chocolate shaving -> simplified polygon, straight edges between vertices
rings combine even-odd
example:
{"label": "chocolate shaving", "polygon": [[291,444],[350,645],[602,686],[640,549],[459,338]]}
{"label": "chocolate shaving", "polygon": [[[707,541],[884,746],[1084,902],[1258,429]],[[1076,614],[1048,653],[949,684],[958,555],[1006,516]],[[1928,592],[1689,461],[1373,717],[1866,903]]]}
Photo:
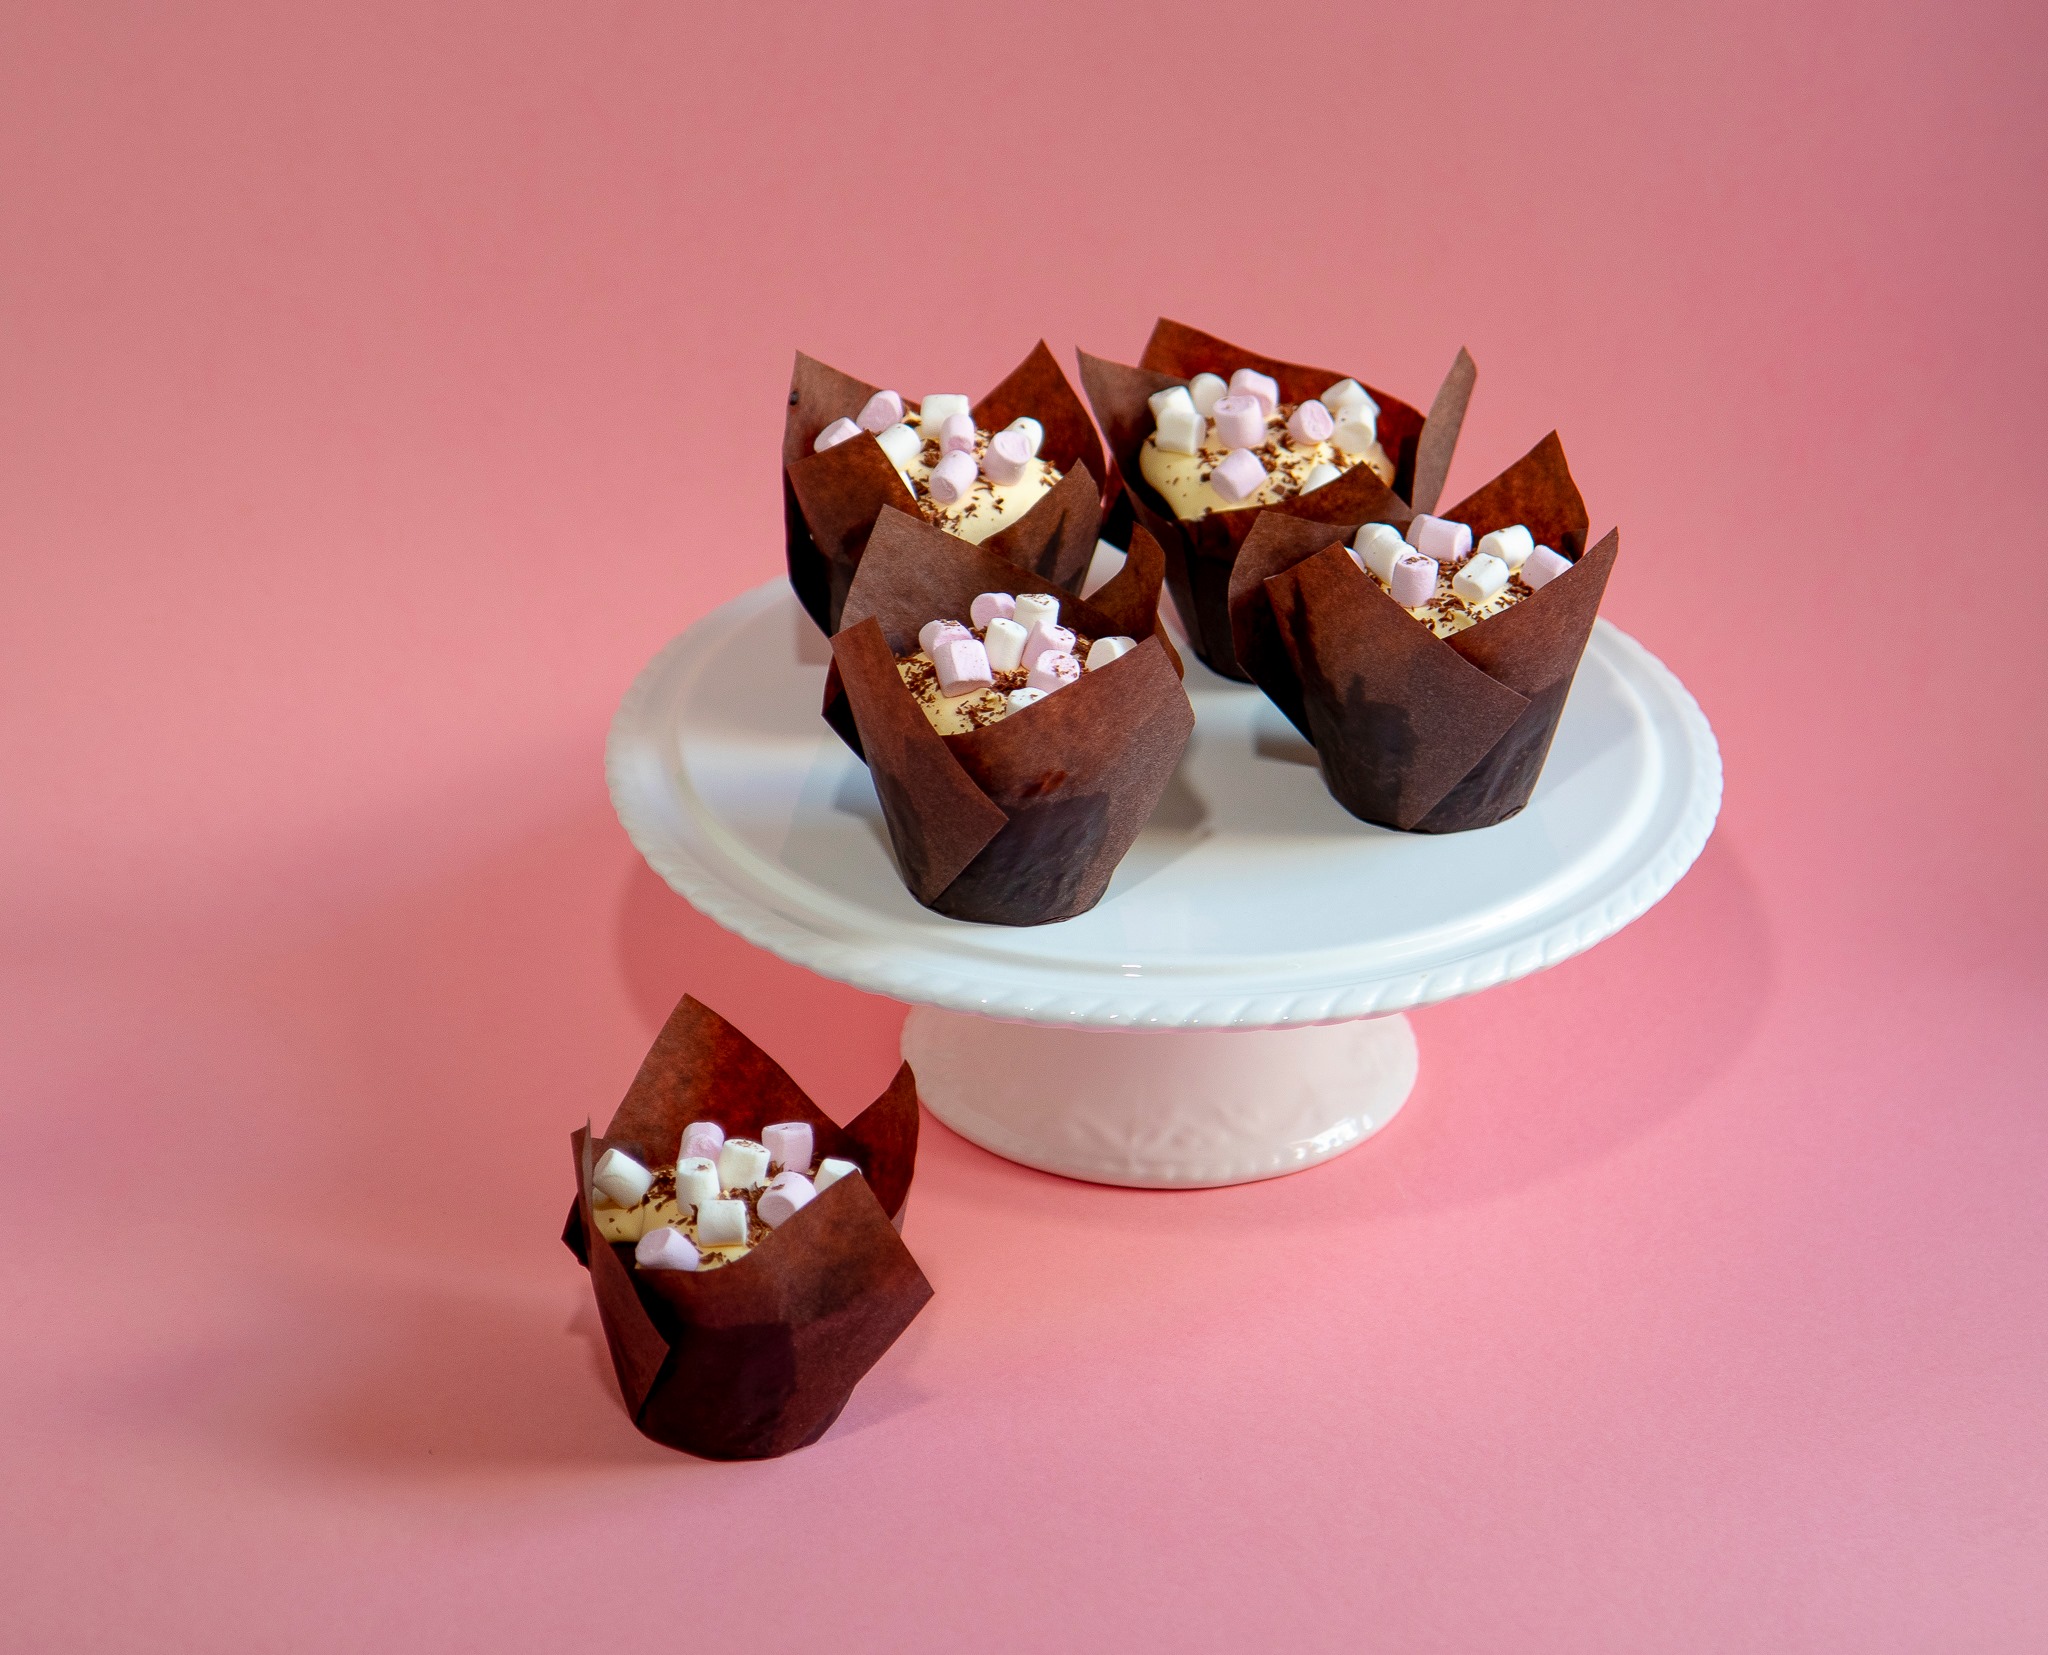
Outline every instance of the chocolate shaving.
{"label": "chocolate shaving", "polygon": [[[769,1458],[818,1440],[836,1419],[855,1386],[931,1297],[932,1290],[898,1235],[914,1167],[919,1118],[914,1076],[905,1064],[879,1099],[846,1128],[837,1127],[751,1040],[692,997],[673,1012],[602,1139],[581,1128],[571,1136],[578,1183],[563,1240],[589,1270],[623,1399],[638,1429],[656,1441],[708,1459]],[[604,1149],[617,1146],[649,1166],[675,1161],[683,1128],[696,1118],[716,1120],[733,1136],[759,1138],[761,1128],[778,1121],[808,1120],[819,1157],[842,1156],[863,1169],[826,1189],[743,1257],[713,1271],[636,1270],[630,1246],[602,1240],[589,1197],[591,1167]]]}
{"label": "chocolate shaving", "polygon": [[1476,537],[1518,522],[1573,561],[1575,567],[1501,612],[1442,640],[1404,610],[1342,550],[1364,521],[1405,522],[1405,510],[1330,529],[1265,514],[1249,536],[1229,587],[1234,646],[1254,678],[1317,750],[1326,783],[1340,804],[1362,819],[1405,830],[1445,833],[1492,825],[1523,809],[1538,779],[1619,546],[1618,530],[1582,555],[1588,517],[1554,432],[1511,468],[1442,516],[1470,525]]}

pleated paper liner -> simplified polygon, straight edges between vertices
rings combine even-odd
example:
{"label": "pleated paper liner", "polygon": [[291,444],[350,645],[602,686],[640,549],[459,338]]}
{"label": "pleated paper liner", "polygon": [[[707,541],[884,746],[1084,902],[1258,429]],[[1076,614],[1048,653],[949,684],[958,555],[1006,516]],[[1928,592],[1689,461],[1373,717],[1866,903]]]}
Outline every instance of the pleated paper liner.
{"label": "pleated paper liner", "polygon": [[1193,711],[1180,681],[1179,661],[1156,618],[1165,556],[1148,534],[1136,534],[1123,571],[1089,601],[1061,591],[1061,623],[1087,636],[1129,635],[1139,647],[1011,717],[964,735],[940,736],[897,671],[896,658],[916,651],[918,628],[932,619],[967,616],[974,596],[986,591],[1055,592],[1054,585],[902,513],[884,511],[845,602],[846,625],[833,638],[824,714],[868,762],[904,884],[919,903],[949,917],[995,924],[1035,925],[1074,917],[1094,906],[1169,782],[1193,728]]}
{"label": "pleated paper liner", "polygon": [[1554,432],[1514,466],[1442,515],[1469,525],[1475,538],[1518,523],[1573,562],[1573,568],[1503,611],[1443,640],[1402,608],[1344,550],[1362,522],[1405,524],[1413,514],[1401,508],[1348,524],[1330,525],[1267,512],[1249,533],[1229,585],[1235,650],[1252,677],[1315,747],[1329,792],[1354,816],[1385,826],[1418,832],[1454,832],[1493,825],[1521,811],[1535,787],[1619,548],[1618,529],[1586,551],[1588,516]]}
{"label": "pleated paper liner", "polygon": [[1256,519],[1267,511],[1323,524],[1376,520],[1410,504],[1427,511],[1440,495],[1477,373],[1470,356],[1461,349],[1428,414],[1360,378],[1379,406],[1378,439],[1397,469],[1391,487],[1361,464],[1314,492],[1273,505],[1221,511],[1184,524],[1143,477],[1138,456],[1154,428],[1149,395],[1206,371],[1227,378],[1239,368],[1250,368],[1275,378],[1283,403],[1309,400],[1342,378],[1359,376],[1277,360],[1162,317],[1136,368],[1078,352],[1083,386],[1109,444],[1113,473],[1108,496],[1110,529],[1126,521],[1143,526],[1166,550],[1168,584],[1199,655],[1214,671],[1243,680],[1249,677],[1235,657],[1229,613],[1230,571]]}
{"label": "pleated paper liner", "polygon": [[[833,1425],[856,1385],[932,1297],[932,1289],[898,1235],[914,1169],[919,1119],[914,1076],[905,1064],[882,1095],[844,1129],[824,1115],[773,1060],[718,1014],[687,996],[669,1018],[602,1138],[580,1129],[571,1136],[578,1190],[562,1239],[589,1270],[622,1398],[638,1430],[659,1443],[708,1459],[755,1459],[777,1456],[817,1441]],[[595,1226],[590,1197],[590,1170],[605,1148],[618,1147],[650,1167],[675,1163],[684,1126],[699,1118],[718,1122],[729,1135],[758,1139],[769,1123],[806,1120],[813,1128],[816,1158],[845,1157],[863,1170],[828,1187],[738,1262],[700,1273],[635,1269],[631,1245],[605,1242]]]}
{"label": "pleated paper liner", "polygon": [[[873,436],[866,433],[818,454],[811,449],[816,437],[837,418],[855,418],[877,388],[799,353],[793,370],[783,445],[786,550],[790,582],[805,609],[827,635],[839,630],[844,599],[880,511],[885,505],[915,516],[917,502]],[[1106,467],[1100,440],[1085,407],[1042,340],[1016,369],[972,408],[977,427],[994,433],[1026,414],[1039,421],[1045,434],[1040,454],[1062,472],[1061,481],[1019,519],[981,543],[1010,563],[1038,574],[1065,591],[1078,588],[1086,574],[1101,524],[1101,483]]]}

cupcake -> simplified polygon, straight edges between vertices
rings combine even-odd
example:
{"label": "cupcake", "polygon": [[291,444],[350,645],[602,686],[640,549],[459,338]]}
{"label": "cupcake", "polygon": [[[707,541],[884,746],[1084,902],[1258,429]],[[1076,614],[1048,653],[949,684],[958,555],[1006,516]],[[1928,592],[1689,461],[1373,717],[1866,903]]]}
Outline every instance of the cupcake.
{"label": "cupcake", "polygon": [[862,382],[799,353],[792,378],[784,438],[784,496],[787,558],[791,584],[807,611],[827,635],[838,630],[845,595],[881,508],[891,506],[1066,588],[1077,587],[1087,572],[1101,522],[1102,448],[1089,414],[1042,341],[1016,370],[977,403],[962,394],[942,393],[915,399]]}
{"label": "cupcake", "polygon": [[901,876],[917,902],[955,919],[1028,926],[1070,918],[1093,908],[1169,782],[1194,726],[1176,655],[1157,622],[1165,556],[1142,529],[1134,535],[1123,571],[1088,601],[901,511],[883,510],[848,592],[826,688],[824,715],[869,765]]}
{"label": "cupcake", "polygon": [[1228,611],[1229,572],[1252,525],[1266,511],[1324,523],[1362,521],[1397,509],[1435,505],[1477,372],[1462,350],[1428,415],[1351,375],[1270,359],[1167,319],[1160,319],[1136,369],[1080,353],[1081,377],[1115,463],[1113,533],[1126,517],[1145,528],[1166,549],[1169,584],[1198,653],[1213,670],[1241,679],[1247,676],[1235,657]]}
{"label": "cupcake", "polygon": [[1268,512],[1251,528],[1232,573],[1228,597],[1235,657],[1316,749],[1326,785],[1343,807],[1362,820],[1409,831],[1452,832],[1492,825],[1521,811],[1535,788],[1618,549],[1618,529],[1587,551],[1589,517],[1554,432],[1507,471],[1442,515],[1395,508],[1356,524],[1327,524]]}
{"label": "cupcake", "polygon": [[832,1425],[857,1384],[931,1297],[932,1290],[898,1236],[914,1167],[919,1118],[914,1076],[905,1064],[881,1097],[844,1129],[833,1124],[765,1053],[709,1008],[687,996],[667,1021],[602,1138],[584,1128],[571,1135],[577,1190],[562,1239],[589,1271],[622,1396],[637,1429],[657,1442],[708,1459],[773,1457],[816,1441]]}

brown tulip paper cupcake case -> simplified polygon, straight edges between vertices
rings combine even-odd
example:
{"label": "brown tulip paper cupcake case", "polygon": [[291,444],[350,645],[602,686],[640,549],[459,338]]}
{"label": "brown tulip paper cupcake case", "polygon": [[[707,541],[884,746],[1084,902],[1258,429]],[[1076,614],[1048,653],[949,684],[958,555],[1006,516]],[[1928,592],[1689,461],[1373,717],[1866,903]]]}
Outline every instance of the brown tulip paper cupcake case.
{"label": "brown tulip paper cupcake case", "polygon": [[[602,1138],[583,1128],[571,1135],[578,1190],[562,1239],[588,1268],[622,1396],[638,1430],[659,1443],[711,1460],[771,1458],[817,1441],[837,1418],[855,1386],[932,1297],[932,1289],[898,1235],[915,1162],[920,1117],[914,1078],[906,1063],[878,1099],[844,1129],[824,1115],[776,1063],[718,1014],[687,996],[669,1018]],[[631,1245],[605,1242],[591,1213],[590,1172],[602,1150],[616,1146],[650,1167],[675,1163],[684,1126],[701,1118],[718,1122],[732,1136],[756,1138],[774,1122],[808,1121],[818,1158],[841,1156],[862,1168],[823,1190],[742,1259],[703,1273],[636,1269]]]}
{"label": "brown tulip paper cupcake case", "polygon": [[1442,516],[1467,524],[1475,538],[1518,523],[1573,562],[1572,569],[1500,612],[1444,640],[1398,605],[1344,550],[1358,527],[1370,520],[1404,526],[1413,513],[1398,509],[1336,526],[1268,512],[1251,528],[1232,574],[1229,591],[1236,658],[1316,749],[1328,790],[1350,813],[1372,823],[1418,832],[1452,832],[1494,825],[1524,808],[1539,776],[1619,548],[1618,529],[1586,552],[1588,516],[1554,432],[1514,466]]}
{"label": "brown tulip paper cupcake case", "polygon": [[1137,368],[1078,352],[1083,388],[1108,440],[1112,463],[1111,528],[1118,528],[1126,514],[1158,540],[1166,552],[1168,585],[1199,656],[1215,671],[1244,681],[1250,676],[1235,656],[1229,613],[1229,574],[1257,518],[1269,512],[1322,525],[1380,520],[1391,510],[1430,509],[1440,496],[1476,376],[1473,360],[1461,349],[1428,414],[1360,379],[1379,406],[1379,442],[1396,466],[1391,488],[1361,464],[1316,491],[1280,503],[1212,513],[1185,523],[1141,475],[1140,453],[1155,424],[1148,397],[1206,371],[1227,377],[1242,367],[1273,377],[1283,402],[1308,401],[1349,374],[1272,359],[1164,317],[1158,322]]}
{"label": "brown tulip paper cupcake case", "polygon": [[[815,439],[833,420],[855,417],[878,388],[798,353],[790,388],[783,449],[786,550],[790,582],[806,611],[827,635],[840,630],[845,596],[883,506],[916,516],[916,500],[872,434],[865,433],[820,453],[812,452]],[[1007,561],[1040,575],[1062,590],[1077,590],[1089,567],[1101,522],[1101,482],[1106,468],[1101,442],[1085,407],[1042,340],[1015,370],[971,409],[977,428],[994,433],[1024,415],[1038,420],[1045,433],[1039,454],[1062,472],[1061,481],[1015,522],[981,543]]]}
{"label": "brown tulip paper cupcake case", "polygon": [[[1180,680],[1179,661],[1156,619],[1165,558],[1157,543],[1140,531],[1118,576],[1087,602],[915,518],[885,509],[846,598],[844,628],[833,637],[824,713],[868,763],[904,884],[921,904],[949,917],[995,924],[1035,925],[1074,917],[1094,906],[1169,782],[1193,728],[1194,714]],[[902,679],[896,661],[918,649],[917,632],[928,620],[967,616],[976,594],[994,591],[1057,593],[1063,624],[1089,637],[1131,635],[1139,647],[1018,713],[964,735],[939,735]]]}

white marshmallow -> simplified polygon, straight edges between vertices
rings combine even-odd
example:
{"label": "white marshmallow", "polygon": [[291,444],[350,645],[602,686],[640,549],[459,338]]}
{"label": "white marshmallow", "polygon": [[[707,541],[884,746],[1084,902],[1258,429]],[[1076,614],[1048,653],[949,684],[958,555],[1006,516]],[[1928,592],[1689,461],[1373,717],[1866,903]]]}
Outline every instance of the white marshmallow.
{"label": "white marshmallow", "polygon": [[1300,494],[1311,492],[1335,480],[1343,474],[1339,467],[1326,462],[1319,462],[1312,466],[1304,477],[1299,489]]}
{"label": "white marshmallow", "polygon": [[718,1199],[704,1203],[698,1208],[696,1222],[696,1240],[699,1247],[712,1247],[745,1245],[748,1235],[747,1203],[738,1199]]}
{"label": "white marshmallow", "polygon": [[1551,548],[1539,545],[1535,547],[1520,572],[1523,580],[1532,590],[1539,590],[1573,567],[1570,561]]}
{"label": "white marshmallow", "polygon": [[593,1188],[614,1206],[625,1208],[635,1207],[644,1199],[651,1187],[653,1175],[647,1167],[617,1148],[608,1148],[595,1164],[592,1175]]}
{"label": "white marshmallow", "polygon": [[1017,596],[1013,618],[1028,631],[1042,621],[1049,625],[1058,622],[1059,600],[1054,594],[1025,593]]}
{"label": "white marshmallow", "polygon": [[1155,444],[1161,451],[1191,455],[1198,453],[1206,433],[1206,423],[1185,387],[1176,386],[1155,394],[1148,399],[1155,418]]}
{"label": "white marshmallow", "polygon": [[766,1183],[769,1175],[771,1156],[766,1146],[756,1141],[730,1137],[723,1146],[718,1159],[718,1171],[722,1187],[727,1190],[753,1188]]}
{"label": "white marshmallow", "polygon": [[1470,558],[1457,571],[1452,580],[1453,593],[1467,604],[1478,605],[1488,601],[1504,589],[1510,577],[1510,571],[1502,560],[1488,553],[1479,553]]}
{"label": "white marshmallow", "polygon": [[1354,406],[1339,417],[1332,440],[1338,449],[1348,455],[1362,456],[1368,453],[1376,442],[1376,409],[1368,405]]}
{"label": "white marshmallow", "polygon": [[679,1210],[692,1210],[711,1200],[718,1199],[722,1192],[717,1165],[714,1159],[701,1156],[680,1158],[677,1165],[675,1202]]}
{"label": "white marshmallow", "polygon": [[814,452],[824,452],[862,434],[862,428],[853,420],[842,418],[834,421],[823,429],[814,441]]}
{"label": "white marshmallow", "polygon": [[945,420],[955,413],[971,417],[971,400],[964,395],[941,394],[924,397],[920,405],[920,420],[919,429],[924,442],[940,442]]}
{"label": "white marshmallow", "polygon": [[788,1173],[809,1173],[814,1145],[813,1127],[807,1122],[790,1122],[770,1125],[764,1128],[762,1141],[769,1151],[774,1163]]}
{"label": "white marshmallow", "polygon": [[635,1246],[635,1264],[641,1268],[693,1272],[699,1268],[701,1259],[697,1246],[679,1230],[664,1224],[645,1232]]}
{"label": "white marshmallow", "polygon": [[1202,373],[1195,376],[1188,386],[1191,398],[1202,417],[1206,419],[1212,415],[1215,402],[1229,393],[1228,383],[1221,377],[1212,373]]}
{"label": "white marshmallow", "polygon": [[777,1176],[758,1200],[756,1209],[759,1217],[772,1229],[778,1228],[816,1196],[816,1191],[810,1179],[797,1172],[789,1171]]}
{"label": "white marshmallow", "polygon": [[1036,459],[1042,448],[1044,436],[1042,423],[1028,416],[1020,416],[1005,427],[1006,431],[1020,433],[1026,438],[1030,456]]}
{"label": "white marshmallow", "polygon": [[[1045,698],[1048,692],[1026,686],[1007,692],[1005,699],[1007,713],[1015,713]],[[828,1161],[821,1164],[820,1178],[823,1178],[822,1167],[833,1163]]]}
{"label": "white marshmallow", "polygon": [[997,616],[986,625],[984,643],[991,670],[997,672],[1015,671],[1021,666],[1023,650],[1029,637],[1029,631],[1015,620]]}
{"label": "white marshmallow", "polygon": [[1335,383],[1320,394],[1319,400],[1341,421],[1350,410],[1361,407],[1370,410],[1370,419],[1375,425],[1379,406],[1355,379],[1346,378]]}
{"label": "white marshmallow", "polygon": [[899,469],[913,463],[921,456],[922,439],[916,430],[906,423],[899,423],[885,429],[877,434],[877,441],[890,459]]}
{"label": "white marshmallow", "polygon": [[1526,526],[1519,524],[1491,532],[1479,538],[1476,551],[1480,554],[1493,556],[1503,562],[1511,572],[1521,570],[1534,548],[1533,536]]}
{"label": "white marshmallow", "polygon": [[1383,581],[1390,582],[1394,565],[1399,556],[1411,549],[1398,530],[1384,523],[1373,523],[1362,526],[1354,538],[1353,546],[1358,560],[1363,567]]}
{"label": "white marshmallow", "polygon": [[1104,666],[1128,653],[1136,647],[1136,641],[1131,637],[1120,635],[1096,639],[1090,646],[1085,663],[1087,670],[1092,671]]}
{"label": "white marshmallow", "polygon": [[858,1165],[848,1160],[836,1158],[826,1158],[820,1162],[814,1183],[815,1189],[821,1193],[842,1178],[851,1174],[859,1174],[861,1170]]}

